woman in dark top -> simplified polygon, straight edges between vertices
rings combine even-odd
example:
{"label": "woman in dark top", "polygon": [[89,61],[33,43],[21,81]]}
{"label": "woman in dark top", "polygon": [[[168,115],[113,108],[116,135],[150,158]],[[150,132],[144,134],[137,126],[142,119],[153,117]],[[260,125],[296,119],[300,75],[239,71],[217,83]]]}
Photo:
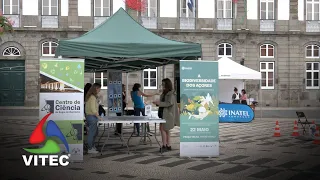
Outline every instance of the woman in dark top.
{"label": "woman in dark top", "polygon": [[242,94],[238,93],[238,90],[235,86],[234,90],[234,94],[232,96],[232,103],[235,104],[240,104],[241,95]]}
{"label": "woman in dark top", "polygon": [[[116,113],[118,117],[119,116],[124,115],[124,113],[126,106],[126,91],[125,86],[126,85],[122,84],[122,113]],[[120,123],[116,123],[116,129],[115,134],[121,134],[122,126],[122,124]]]}

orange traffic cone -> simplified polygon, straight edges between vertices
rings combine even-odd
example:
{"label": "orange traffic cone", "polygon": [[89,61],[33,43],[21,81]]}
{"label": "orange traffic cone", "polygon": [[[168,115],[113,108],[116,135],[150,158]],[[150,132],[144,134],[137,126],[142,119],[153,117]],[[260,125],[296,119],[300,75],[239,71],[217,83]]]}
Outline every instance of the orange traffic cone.
{"label": "orange traffic cone", "polygon": [[292,136],[300,136],[299,133],[298,128],[297,121],[294,121],[294,127],[293,131]]}
{"label": "orange traffic cone", "polygon": [[315,140],[314,138],[313,144],[320,144],[320,139],[319,130],[319,126],[317,126],[315,136]]}
{"label": "orange traffic cone", "polygon": [[281,136],[280,132],[280,128],[279,123],[280,122],[276,121],[275,132],[274,133],[274,137],[280,137]]}

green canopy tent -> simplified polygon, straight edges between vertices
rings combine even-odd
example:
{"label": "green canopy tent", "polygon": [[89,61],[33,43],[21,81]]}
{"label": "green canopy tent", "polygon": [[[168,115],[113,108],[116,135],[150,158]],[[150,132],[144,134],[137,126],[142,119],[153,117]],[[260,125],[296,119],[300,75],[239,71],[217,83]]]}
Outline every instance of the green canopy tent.
{"label": "green canopy tent", "polygon": [[77,38],[59,41],[59,45],[56,51],[56,57],[61,56],[75,58],[84,58],[85,60],[86,71],[105,71],[109,69],[117,70],[121,70],[125,72],[136,71],[148,68],[152,68],[169,64],[174,64],[179,62],[179,60],[197,59],[202,56],[201,44],[191,43],[187,43],[170,40],[159,36],[149,31],[134,20],[125,10],[121,8],[111,17],[99,26],[83,35]]}

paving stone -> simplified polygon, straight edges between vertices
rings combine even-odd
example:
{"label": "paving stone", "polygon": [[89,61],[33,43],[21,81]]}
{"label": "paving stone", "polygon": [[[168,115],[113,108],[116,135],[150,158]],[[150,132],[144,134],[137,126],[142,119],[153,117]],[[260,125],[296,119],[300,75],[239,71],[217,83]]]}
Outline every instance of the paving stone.
{"label": "paving stone", "polygon": [[190,170],[200,171],[206,169],[218,166],[224,163],[214,162],[210,162],[208,163],[207,163],[195,166],[188,168]]}
{"label": "paving stone", "polygon": [[135,178],[137,176],[127,175],[120,175],[117,177],[130,178]]}
{"label": "paving stone", "polygon": [[280,167],[288,169],[292,168],[299,165],[303,163],[304,162],[298,161],[291,161],[287,162],[283,164],[276,166],[279,167]]}
{"label": "paving stone", "polygon": [[275,160],[276,159],[266,158],[260,158],[262,159],[258,159],[253,161],[248,162],[247,164],[262,165],[270,162]]}
{"label": "paving stone", "polygon": [[246,156],[238,155],[239,156],[235,156],[228,158],[219,160],[222,161],[235,161],[247,158],[250,156]]}
{"label": "paving stone", "polygon": [[146,156],[148,155],[142,155],[138,154],[140,155],[136,155],[125,157],[118,159],[113,160],[113,161],[122,162],[129,161],[134,159],[138,159]]}
{"label": "paving stone", "polygon": [[219,171],[217,173],[227,174],[231,174],[243,171],[248,169],[252,167],[251,166],[239,165],[236,166],[231,168],[230,168]]}
{"label": "paving stone", "polygon": [[149,164],[162,161],[169,159],[171,159],[171,157],[158,157],[154,158],[138,162],[136,163],[139,164]]}
{"label": "paving stone", "polygon": [[193,162],[193,160],[189,160],[185,159],[186,160],[180,160],[173,162],[165,164],[160,165],[160,166],[167,167],[174,167],[178,166],[192,162]]}
{"label": "paving stone", "polygon": [[261,171],[257,173],[252,174],[248,177],[260,178],[261,179],[267,178],[276,174],[280,172],[281,172],[281,170],[275,169],[267,169],[262,171]]}
{"label": "paving stone", "polygon": [[106,174],[110,172],[97,171],[91,173],[100,174]]}

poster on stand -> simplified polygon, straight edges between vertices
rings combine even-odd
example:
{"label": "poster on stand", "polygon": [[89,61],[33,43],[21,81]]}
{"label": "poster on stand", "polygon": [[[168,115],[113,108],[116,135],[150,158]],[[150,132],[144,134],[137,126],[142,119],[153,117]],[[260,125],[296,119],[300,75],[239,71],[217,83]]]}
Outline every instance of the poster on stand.
{"label": "poster on stand", "polygon": [[45,126],[48,124],[47,130],[44,132],[48,132],[49,122],[53,121],[55,125],[59,128],[59,131],[55,131],[55,133],[60,133],[64,136],[55,135],[60,138],[52,137],[57,142],[61,142],[59,143],[61,153],[66,154],[70,154],[70,161],[83,161],[83,132],[84,102],[84,60],[80,59],[58,59],[52,58],[50,59],[40,59],[40,86],[39,109],[39,115],[40,121],[48,115]]}
{"label": "poster on stand", "polygon": [[120,71],[108,71],[108,114],[109,116],[113,116],[117,114],[115,113],[121,113],[123,112],[122,107],[122,72]]}
{"label": "poster on stand", "polygon": [[218,62],[208,61],[180,61],[180,135],[180,157],[213,157],[219,155],[219,115],[218,104],[219,106],[218,91],[219,88],[218,83]]}

